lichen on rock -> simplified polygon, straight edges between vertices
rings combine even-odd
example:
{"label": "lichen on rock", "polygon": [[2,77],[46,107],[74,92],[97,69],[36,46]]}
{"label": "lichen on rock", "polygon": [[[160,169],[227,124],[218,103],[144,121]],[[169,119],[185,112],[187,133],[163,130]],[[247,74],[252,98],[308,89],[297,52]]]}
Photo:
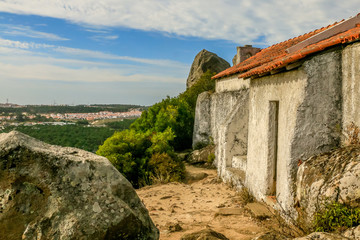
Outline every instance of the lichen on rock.
{"label": "lichen on rock", "polygon": [[312,157],[300,165],[297,174],[297,182],[296,205],[300,219],[310,228],[312,223],[315,213],[319,211],[327,204],[333,202],[337,202],[345,204],[352,207],[360,207],[360,183],[359,179],[360,173],[360,147],[356,146],[347,146],[349,147],[339,148],[327,153]]}
{"label": "lichen on rock", "polygon": [[129,182],[116,170],[106,158],[78,149],[53,146],[41,142],[21,133],[15,132],[0,134],[0,239],[95,239],[158,239],[159,233],[149,216],[147,211]]}

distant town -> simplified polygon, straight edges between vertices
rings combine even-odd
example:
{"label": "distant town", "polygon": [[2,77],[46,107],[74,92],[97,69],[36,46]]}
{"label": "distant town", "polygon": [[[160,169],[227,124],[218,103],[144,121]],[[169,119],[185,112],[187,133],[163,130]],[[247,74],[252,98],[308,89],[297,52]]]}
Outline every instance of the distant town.
{"label": "distant town", "polygon": [[66,105],[21,105],[10,103],[0,103],[0,126],[14,126],[23,125],[27,126],[36,125],[62,125],[73,124],[77,121],[88,121],[90,124],[98,120],[119,120],[123,119],[136,118],[140,117],[144,107],[141,106],[116,104],[106,105],[78,105],[74,106]]}

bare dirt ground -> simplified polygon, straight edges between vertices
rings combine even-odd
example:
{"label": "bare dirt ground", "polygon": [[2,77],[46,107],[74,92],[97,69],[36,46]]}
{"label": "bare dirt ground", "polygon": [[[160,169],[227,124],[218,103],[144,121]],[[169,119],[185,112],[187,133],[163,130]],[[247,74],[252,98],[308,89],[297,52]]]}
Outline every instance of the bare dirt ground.
{"label": "bare dirt ground", "polygon": [[224,235],[231,240],[248,240],[273,230],[279,229],[279,223],[273,218],[269,218],[265,220],[260,220],[253,217],[244,207],[238,193],[234,189],[220,181],[217,176],[216,170],[199,168],[188,165],[187,170],[191,178],[204,179],[191,181],[187,184],[183,183],[173,183],[149,186],[137,190],[138,195],[142,200],[149,211],[151,217],[155,224],[160,229],[160,240],[179,240],[183,235],[201,230],[205,228],[210,228]]}

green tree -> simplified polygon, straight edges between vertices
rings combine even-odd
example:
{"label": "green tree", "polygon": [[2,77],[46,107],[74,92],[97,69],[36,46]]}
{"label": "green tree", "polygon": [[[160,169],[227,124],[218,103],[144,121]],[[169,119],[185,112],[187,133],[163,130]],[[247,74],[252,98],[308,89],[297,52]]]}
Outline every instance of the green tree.
{"label": "green tree", "polygon": [[[132,184],[136,188],[153,183],[154,181],[159,182],[162,178],[164,181],[177,180],[183,179],[184,173],[184,164],[176,158],[173,147],[168,142],[173,140],[175,136],[170,127],[162,132],[153,132],[149,131],[143,132],[135,131],[134,129],[117,132],[111,137],[107,139],[97,152],[98,155],[105,156]],[[164,170],[168,168],[169,172],[165,175]]]}
{"label": "green tree", "polygon": [[137,188],[144,185],[149,184],[147,163],[149,159],[147,152],[146,154],[148,148],[152,145],[150,136],[150,132],[137,132],[133,130],[126,130],[121,132],[117,132],[112,136],[105,141],[99,148],[96,154],[107,157],[110,162],[130,181],[135,188]]}

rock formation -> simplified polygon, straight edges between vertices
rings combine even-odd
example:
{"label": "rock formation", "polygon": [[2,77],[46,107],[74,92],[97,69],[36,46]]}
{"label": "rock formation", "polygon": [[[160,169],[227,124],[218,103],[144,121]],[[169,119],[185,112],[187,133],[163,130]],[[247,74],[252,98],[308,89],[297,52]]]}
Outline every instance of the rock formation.
{"label": "rock formation", "polygon": [[315,240],[313,239],[320,240],[349,240],[351,239],[337,234],[336,234],[321,232],[314,232],[316,233],[311,233],[311,234],[304,237],[302,237],[294,239],[295,240]]}
{"label": "rock formation", "polygon": [[194,129],[193,132],[193,149],[197,149],[202,146],[208,145],[210,143],[211,133],[211,117],[210,113],[211,101],[211,96],[209,92],[204,92],[200,94],[199,94],[197,99],[195,111]]}
{"label": "rock formation", "polygon": [[0,135],[0,239],[14,240],[23,239],[139,239],[159,239],[159,233],[149,216],[147,211],[129,182],[115,169],[107,159],[85,151],[73,148],[66,148],[48,145],[21,133],[12,132]]}
{"label": "rock formation", "polygon": [[313,219],[314,213],[323,208],[325,203],[330,203],[335,201],[349,205],[353,207],[360,207],[360,182],[358,177],[360,174],[360,147],[348,146],[350,147],[340,148],[328,153],[312,157],[300,165],[297,175],[297,186],[296,203],[300,218],[305,221],[306,224],[310,225]]}
{"label": "rock formation", "polygon": [[212,166],[212,163],[215,157],[215,147],[213,144],[209,144],[209,145],[203,148],[196,150],[193,151],[189,156],[187,160],[187,162],[193,165],[204,165],[210,167]]}
{"label": "rock formation", "polygon": [[198,53],[195,58],[192,64],[189,75],[187,81],[187,88],[191,87],[200,77],[200,76],[208,70],[218,73],[230,67],[230,64],[225,60],[219,57],[215,54],[204,49]]}
{"label": "rock formation", "polygon": [[181,237],[181,240],[206,240],[204,239],[211,240],[229,240],[227,237],[220,233],[213,231],[215,230],[209,229],[208,228],[200,231],[188,234],[185,235]]}

